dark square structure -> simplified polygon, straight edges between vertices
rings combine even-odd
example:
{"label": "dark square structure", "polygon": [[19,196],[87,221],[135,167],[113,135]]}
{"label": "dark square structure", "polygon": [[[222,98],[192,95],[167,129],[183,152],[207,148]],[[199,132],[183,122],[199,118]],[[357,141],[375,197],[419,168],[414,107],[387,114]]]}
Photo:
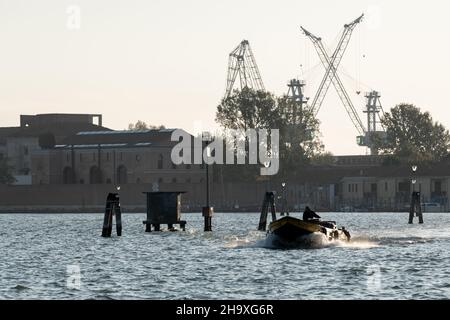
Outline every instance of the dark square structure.
{"label": "dark square structure", "polygon": [[145,192],[147,199],[147,220],[143,222],[146,226],[146,232],[152,232],[152,225],[155,231],[160,231],[160,224],[167,224],[169,230],[173,230],[173,225],[178,224],[184,231],[186,222],[181,220],[181,195],[186,192]]}

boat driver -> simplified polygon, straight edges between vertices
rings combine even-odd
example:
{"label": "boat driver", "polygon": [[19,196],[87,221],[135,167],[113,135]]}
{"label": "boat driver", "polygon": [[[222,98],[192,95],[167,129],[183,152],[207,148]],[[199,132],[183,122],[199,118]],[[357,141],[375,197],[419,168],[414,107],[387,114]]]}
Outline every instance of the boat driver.
{"label": "boat driver", "polygon": [[318,215],[307,206],[303,214],[303,220],[306,221],[317,220],[322,218]]}

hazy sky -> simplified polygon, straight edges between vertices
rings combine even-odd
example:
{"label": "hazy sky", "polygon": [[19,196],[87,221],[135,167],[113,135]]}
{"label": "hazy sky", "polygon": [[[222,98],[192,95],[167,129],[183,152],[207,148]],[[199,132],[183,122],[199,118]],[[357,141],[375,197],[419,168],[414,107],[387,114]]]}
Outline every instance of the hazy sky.
{"label": "hazy sky", "polygon": [[[204,129],[217,128],[214,120],[217,105],[224,94],[226,82],[228,55],[243,39],[249,39],[267,89],[277,94],[286,93],[287,80],[302,76],[307,82],[307,94],[312,98],[324,73],[312,45],[300,32],[301,25],[318,35],[333,49],[342,27],[365,11],[367,18],[356,30],[342,63],[342,78],[362,118],[364,99],[356,95],[356,91],[379,90],[382,95],[382,103],[385,111],[400,102],[410,102],[430,112],[435,119],[450,128],[450,107],[446,96],[450,91],[450,44],[449,40],[450,22],[450,4],[449,0],[411,1],[317,0],[313,1],[289,0],[266,1],[260,0],[141,0],[0,0],[0,105],[2,112],[0,126],[18,126],[19,114],[54,113],[103,113],[105,126],[116,129],[125,129],[129,123],[141,119],[149,123],[183,128],[190,131],[201,122]],[[356,145],[356,131],[331,87],[319,116],[325,147],[336,154],[364,154],[367,150]],[[81,9],[81,29],[73,29],[73,23],[70,6]]]}

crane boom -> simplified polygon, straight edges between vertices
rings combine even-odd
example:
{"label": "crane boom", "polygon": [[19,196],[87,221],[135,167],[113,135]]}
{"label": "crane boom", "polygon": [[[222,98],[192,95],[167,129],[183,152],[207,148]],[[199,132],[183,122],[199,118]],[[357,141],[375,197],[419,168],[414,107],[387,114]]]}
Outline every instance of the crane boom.
{"label": "crane boom", "polygon": [[322,39],[314,35],[302,27],[302,30],[307,37],[311,39],[322,63],[326,69],[326,73],[320,85],[312,104],[311,108],[317,114],[320,110],[322,104],[331,84],[333,84],[352,122],[360,134],[364,135],[366,131],[363,124],[356,111],[356,110],[337,73],[337,69],[341,62],[344,54],[347,48],[354,29],[363,19],[364,15],[361,16],[349,24],[344,25],[344,31],[336,48],[333,54],[330,58],[322,43]]}
{"label": "crane boom", "polygon": [[263,82],[252,51],[249,43],[247,40],[243,40],[238,47],[237,47],[229,54],[229,62],[227,84],[225,98],[229,97],[231,94],[235,85],[237,77],[239,76],[239,84],[241,89],[246,88],[252,88],[256,90],[265,90]]}

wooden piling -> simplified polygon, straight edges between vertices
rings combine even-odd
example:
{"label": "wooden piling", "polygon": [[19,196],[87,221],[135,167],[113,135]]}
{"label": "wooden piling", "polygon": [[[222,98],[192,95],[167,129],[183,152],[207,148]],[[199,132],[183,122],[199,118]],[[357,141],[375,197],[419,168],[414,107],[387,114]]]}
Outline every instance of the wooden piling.
{"label": "wooden piling", "polygon": [[122,225],[121,214],[120,201],[119,197],[117,193],[110,193],[107,197],[105,209],[104,221],[103,226],[102,233],[102,237],[111,237],[112,233],[113,221],[113,216],[117,217],[116,218],[116,227],[117,235],[120,236],[122,235]]}
{"label": "wooden piling", "polygon": [[212,230],[212,221],[213,211],[214,213],[213,207],[203,207],[202,214],[204,218],[204,231],[207,232],[211,232]]}
{"label": "wooden piling", "polygon": [[266,231],[267,223],[267,219],[269,208],[270,208],[272,216],[272,221],[274,221],[278,218],[276,218],[275,196],[274,192],[266,192],[264,198],[261,212],[259,225],[258,230],[261,231]]}
{"label": "wooden piling", "polygon": [[420,192],[414,192],[412,193],[410,211],[409,220],[409,224],[413,224],[414,217],[418,215],[419,220],[419,224],[423,224],[424,223],[420,197]]}

